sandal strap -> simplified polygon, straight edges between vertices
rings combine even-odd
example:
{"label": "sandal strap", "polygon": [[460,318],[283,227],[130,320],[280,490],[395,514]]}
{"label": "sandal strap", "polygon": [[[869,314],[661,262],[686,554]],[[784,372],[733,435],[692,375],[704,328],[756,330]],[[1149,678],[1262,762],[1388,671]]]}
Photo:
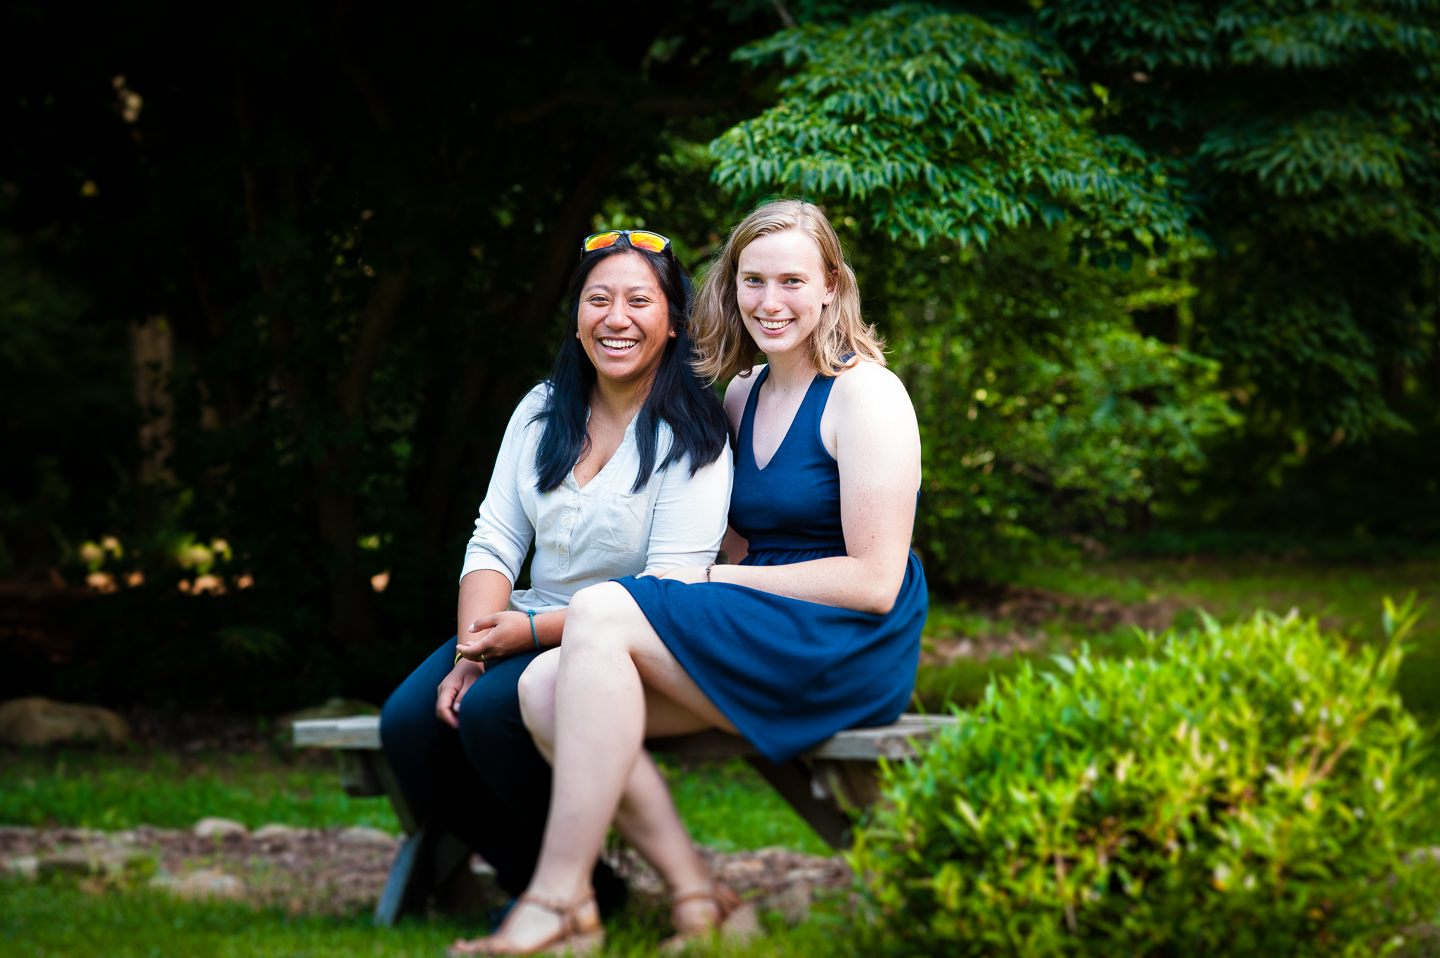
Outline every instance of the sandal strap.
{"label": "sandal strap", "polygon": [[717,910],[717,925],[722,924],[739,905],[740,901],[733,891],[726,885],[716,882],[711,890],[690,892],[672,897],[672,912],[679,906],[692,901],[707,900],[713,903]]}
{"label": "sandal strap", "polygon": [[559,902],[526,893],[518,897],[516,904],[530,904],[550,912],[560,918],[565,936],[577,935],[588,931],[581,924],[578,917],[579,910],[596,899],[592,891],[570,903]]}

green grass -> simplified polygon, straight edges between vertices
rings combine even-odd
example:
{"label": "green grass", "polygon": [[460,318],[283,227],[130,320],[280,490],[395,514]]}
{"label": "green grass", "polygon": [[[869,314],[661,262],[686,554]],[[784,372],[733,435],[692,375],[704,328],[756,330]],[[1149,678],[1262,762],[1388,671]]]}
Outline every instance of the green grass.
{"label": "green grass", "polygon": [[[1068,566],[1047,566],[1028,569],[1016,583],[1087,599],[1108,599],[1121,604],[1167,601],[1180,605],[1176,627],[1194,626],[1199,608],[1223,622],[1231,622],[1263,608],[1283,613],[1295,607],[1302,616],[1320,618],[1322,627],[1363,643],[1381,639],[1380,610],[1385,595],[1398,600],[1412,592],[1432,606],[1411,637],[1412,648],[1398,683],[1408,705],[1423,716],[1440,718],[1440,562],[1418,561],[1362,565],[1256,559],[1188,560],[1126,560]],[[1132,628],[1124,626],[1101,632],[1063,615],[1038,627],[1018,628],[1021,633],[1045,632],[1039,648],[1019,656],[999,656],[983,660],[959,660],[948,666],[923,666],[917,681],[917,691],[926,708],[939,711],[949,702],[964,705],[977,701],[992,676],[1012,673],[1024,658],[1047,668],[1051,653],[1083,641],[1102,654],[1121,655],[1138,653],[1139,645]],[[934,603],[926,629],[927,637],[1002,635],[1017,628],[1014,623],[962,605]]]}
{"label": "green grass", "polygon": [[[1083,597],[1108,598],[1127,603],[1173,598],[1201,607],[1221,621],[1232,621],[1262,608],[1283,613],[1294,606],[1304,617],[1319,616],[1325,627],[1366,642],[1380,639],[1380,600],[1387,595],[1398,599],[1415,590],[1422,601],[1440,599],[1440,563],[1419,561],[1368,565],[1343,565],[1259,559],[1212,561],[1190,559],[1109,562],[1077,567],[1040,567],[1027,571],[1018,583]],[[1440,645],[1440,609],[1433,610],[1417,627],[1413,639],[1421,649]]]}
{"label": "green grass", "polygon": [[448,920],[408,921],[393,929],[376,930],[367,918],[291,917],[274,910],[258,910],[239,903],[197,903],[178,901],[160,893],[147,891],[113,891],[102,894],[83,893],[73,885],[28,883],[12,879],[0,882],[0,952],[11,958],[133,958],[201,958],[205,956],[304,956],[310,958],[371,956],[437,958],[457,936],[481,933],[483,928],[467,927]]}
{"label": "green grass", "polygon": [[[14,958],[263,958],[439,958],[455,938],[482,935],[486,927],[442,918],[424,920],[408,919],[395,928],[374,928],[368,916],[333,918],[288,915],[274,909],[256,909],[243,904],[184,902],[147,890],[112,890],[98,894],[83,892],[72,883],[39,884],[0,879],[0,954]],[[844,923],[830,916],[790,930],[773,923],[768,936],[743,947],[722,949],[721,954],[744,958],[839,955],[846,937]],[[630,910],[610,924],[607,956],[651,956],[664,931],[663,916]]]}
{"label": "green grass", "polygon": [[1202,609],[1224,623],[1249,616],[1262,607],[1283,613],[1294,607],[1302,616],[1319,618],[1323,627],[1358,642],[1376,642],[1383,638],[1380,615],[1382,599],[1387,596],[1399,601],[1412,592],[1431,606],[1409,638],[1410,650],[1397,684],[1408,707],[1427,719],[1440,718],[1440,562],[1420,561],[1350,565],[1251,559],[1221,561],[1159,560],[1106,563],[1079,569],[1033,569],[1023,583],[1069,594],[1131,602],[1173,598]]}
{"label": "green grass", "polygon": [[[385,799],[354,799],[342,792],[331,755],[304,755],[286,759],[267,754],[208,753],[183,760],[168,752],[120,753],[73,749],[0,751],[0,824],[120,829],[145,824],[168,828],[188,828],[205,815],[231,818],[253,828],[272,822],[304,827],[364,825],[398,833],[400,827]],[[829,849],[782,799],[744,762],[704,763],[685,768],[662,759],[678,808],[696,841],[724,851],[779,846],[826,855]]]}
{"label": "green grass", "polygon": [[272,822],[304,827],[363,825],[399,832],[399,825],[386,801],[350,798],[340,789],[337,771],[330,756],[287,761],[268,754],[206,753],[184,759],[167,752],[116,753],[81,749],[0,751],[0,824],[118,829],[145,824],[167,828],[188,828],[205,815],[232,818],[252,828]]}
{"label": "green grass", "polygon": [[832,854],[831,850],[798,815],[749,765],[738,759],[722,762],[707,762],[683,768],[661,760],[678,809],[695,841],[725,852],[779,846],[819,855]]}

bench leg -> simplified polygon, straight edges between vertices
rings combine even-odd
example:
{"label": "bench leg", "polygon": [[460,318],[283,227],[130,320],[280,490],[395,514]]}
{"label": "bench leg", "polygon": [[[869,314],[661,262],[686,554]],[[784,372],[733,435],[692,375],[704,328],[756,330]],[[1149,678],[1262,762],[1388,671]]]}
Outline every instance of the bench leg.
{"label": "bench leg", "polygon": [[842,850],[849,848],[853,841],[851,820],[842,809],[832,792],[815,787],[820,783],[807,763],[797,758],[783,765],[777,765],[762,756],[754,755],[745,758],[766,780],[833,849]]}
{"label": "bench leg", "polygon": [[471,852],[468,846],[449,832],[425,827],[407,837],[395,859],[374,914],[375,924],[386,927],[393,926],[402,915],[421,910],[430,894],[446,886],[458,869],[466,868]]}
{"label": "bench leg", "polygon": [[394,861],[374,914],[376,924],[389,927],[395,924],[403,914],[421,910],[431,893],[446,887],[470,858],[470,848],[453,835],[424,827],[412,811],[381,750],[348,749],[339,751],[342,785],[348,794],[354,796],[386,795],[407,836]]}
{"label": "bench leg", "polygon": [[822,760],[815,761],[813,769],[812,788],[841,801],[848,807],[858,811],[868,808],[880,801],[881,796],[878,779],[878,768],[875,762],[858,760]]}

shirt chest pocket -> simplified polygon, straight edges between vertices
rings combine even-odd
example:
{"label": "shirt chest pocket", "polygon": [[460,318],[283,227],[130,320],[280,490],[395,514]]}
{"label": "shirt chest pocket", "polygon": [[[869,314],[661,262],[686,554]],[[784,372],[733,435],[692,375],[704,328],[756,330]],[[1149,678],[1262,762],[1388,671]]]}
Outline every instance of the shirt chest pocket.
{"label": "shirt chest pocket", "polygon": [[598,519],[596,526],[595,547],[606,552],[625,554],[643,554],[646,550],[646,530],[649,498],[648,490],[637,494],[613,494]]}

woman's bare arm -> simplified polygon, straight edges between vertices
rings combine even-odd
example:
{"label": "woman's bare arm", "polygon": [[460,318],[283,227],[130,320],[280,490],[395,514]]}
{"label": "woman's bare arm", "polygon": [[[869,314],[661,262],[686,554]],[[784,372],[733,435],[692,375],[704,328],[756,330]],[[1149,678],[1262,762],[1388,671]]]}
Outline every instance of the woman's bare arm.
{"label": "woman's bare arm", "polygon": [[478,620],[506,609],[510,600],[512,585],[509,579],[502,573],[487,568],[469,572],[460,582],[457,615],[457,634],[464,639],[472,624]]}
{"label": "woman's bare arm", "polygon": [[737,564],[743,560],[748,553],[748,541],[728,525],[726,531],[721,548],[730,564]]}
{"label": "woman's bare arm", "polygon": [[466,575],[461,583],[457,617],[458,650],[464,658],[478,663],[481,655],[500,656],[535,650],[536,638],[540,646],[547,648],[561,643],[565,618],[565,609],[538,614],[534,618],[535,632],[532,636],[530,617],[522,612],[506,611],[511,594],[511,583],[505,575],[491,570],[477,570]]}
{"label": "woman's bare arm", "polygon": [[[920,442],[915,412],[901,381],[879,365],[862,363],[839,377],[829,398],[836,426],[835,439],[841,486],[841,513],[848,555],[780,566],[716,566],[710,575],[713,581],[728,582],[812,602],[880,614],[892,608],[904,578],[913,527],[920,470]],[[700,582],[705,576],[688,570],[671,577]]]}

